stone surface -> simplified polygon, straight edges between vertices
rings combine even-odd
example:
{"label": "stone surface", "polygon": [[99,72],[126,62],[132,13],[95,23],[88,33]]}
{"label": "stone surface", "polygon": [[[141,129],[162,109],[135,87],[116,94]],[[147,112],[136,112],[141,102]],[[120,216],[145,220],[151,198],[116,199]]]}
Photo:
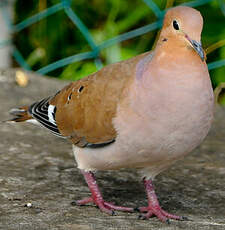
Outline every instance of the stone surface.
{"label": "stone surface", "polygon": [[[30,124],[0,124],[0,229],[9,230],[43,229],[59,230],[75,229],[86,230],[99,229],[120,230],[133,229],[137,230],[154,229],[194,229],[199,230],[204,229],[225,229],[225,109],[217,108],[215,121],[212,130],[202,145],[187,157],[157,177],[155,184],[162,206],[169,212],[189,217],[192,221],[171,221],[170,225],[161,223],[155,217],[148,220],[138,220],[138,213],[124,213],[116,212],[115,217],[101,213],[94,205],[79,207],[71,205],[71,201],[88,196],[89,192],[81,175],[75,166],[70,143],[53,135],[46,130]],[[28,73],[30,80],[29,84],[25,89],[15,84],[15,70],[0,70],[0,121],[9,118],[8,112],[11,108],[31,103],[46,96],[54,94],[58,90],[67,83],[53,79],[41,77],[32,73]],[[113,201],[118,204],[136,207],[145,205],[146,201],[143,186],[137,173],[123,170],[114,172],[98,172],[97,177],[106,201]],[[28,207],[29,202],[32,206]]]}

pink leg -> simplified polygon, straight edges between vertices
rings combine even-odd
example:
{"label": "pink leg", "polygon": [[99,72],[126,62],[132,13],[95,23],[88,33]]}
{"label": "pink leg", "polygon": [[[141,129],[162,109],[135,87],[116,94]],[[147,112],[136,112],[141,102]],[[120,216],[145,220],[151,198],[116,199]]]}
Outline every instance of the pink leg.
{"label": "pink leg", "polygon": [[89,172],[81,171],[91,192],[91,197],[83,199],[84,200],[79,200],[75,203],[78,205],[84,205],[88,203],[93,203],[97,205],[101,211],[102,211],[111,215],[115,214],[114,213],[114,210],[130,212],[133,212],[134,210],[135,209],[126,207],[118,206],[117,206],[111,203],[106,202],[104,201],[100,191],[93,173],[91,172]]}
{"label": "pink leg", "polygon": [[169,223],[169,219],[183,220],[187,220],[187,218],[181,216],[177,216],[172,214],[170,214],[163,210],[160,206],[156,195],[152,181],[153,180],[146,180],[145,177],[143,181],[145,187],[148,200],[148,206],[146,207],[141,207],[137,209],[141,212],[146,212],[146,214],[141,215],[140,218],[143,219],[147,219],[154,215],[159,218],[162,222],[166,222]]}

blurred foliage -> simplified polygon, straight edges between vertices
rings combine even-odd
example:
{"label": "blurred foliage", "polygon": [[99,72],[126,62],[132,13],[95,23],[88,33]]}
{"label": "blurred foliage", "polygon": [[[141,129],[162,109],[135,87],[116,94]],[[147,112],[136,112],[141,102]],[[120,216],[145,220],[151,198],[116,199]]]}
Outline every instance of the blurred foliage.
{"label": "blurred foliage", "polygon": [[[32,69],[36,70],[60,59],[82,52],[90,51],[91,49],[81,33],[65,14],[63,10],[34,24],[14,35],[14,42],[21,52]],[[127,0],[71,0],[72,8],[88,28],[97,44],[110,38],[139,27],[156,21],[157,19],[155,15],[149,7],[141,0],[132,0],[132,2]],[[205,22],[202,37],[203,48],[205,48],[221,40],[225,40],[225,2],[222,0],[216,0],[196,8],[202,13]],[[129,58],[151,49],[157,34],[157,30],[135,38],[134,38],[112,46],[101,51],[100,57],[104,65]],[[15,13],[14,22],[17,23],[60,2],[59,0],[16,0],[15,5]],[[58,69],[50,73],[50,75],[64,79],[74,80],[79,79],[97,70],[93,60],[86,60],[81,62],[73,63],[64,68]],[[218,86],[221,82],[225,82],[225,66],[211,71],[212,82],[214,87]],[[220,47],[208,55],[208,62],[225,59],[225,46]],[[188,1],[180,0],[174,1],[158,0],[154,0],[160,9],[164,9],[165,7],[173,2],[174,6]]]}

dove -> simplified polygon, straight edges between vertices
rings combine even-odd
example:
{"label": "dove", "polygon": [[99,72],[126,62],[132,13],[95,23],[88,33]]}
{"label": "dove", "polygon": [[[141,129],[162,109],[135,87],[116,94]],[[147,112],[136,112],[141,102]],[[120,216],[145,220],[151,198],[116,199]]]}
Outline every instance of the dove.
{"label": "dove", "polygon": [[57,136],[67,139],[72,142],[74,157],[80,170],[91,192],[91,196],[77,201],[77,205],[83,205],[89,203],[95,204],[102,211],[112,215],[116,210],[121,211],[133,212],[135,209],[131,207],[117,206],[104,200],[95,178],[95,171],[130,169],[137,170],[141,175],[149,204],[145,207],[140,207],[136,209],[142,213],[140,218],[145,219],[155,216],[164,223],[170,219],[185,220],[185,217],[171,214],[161,208],[153,184],[155,177],[200,145],[209,131],[213,119],[214,103],[214,96],[209,74],[205,59],[205,54],[201,44],[201,36],[203,21],[201,14],[195,9],[184,6],[178,6],[168,10],[165,15],[162,29],[154,50],[139,55],[127,60],[105,66],[97,72],[69,84],[54,95],[34,103],[30,105],[11,110],[11,114],[15,116],[9,122],[37,122]]}

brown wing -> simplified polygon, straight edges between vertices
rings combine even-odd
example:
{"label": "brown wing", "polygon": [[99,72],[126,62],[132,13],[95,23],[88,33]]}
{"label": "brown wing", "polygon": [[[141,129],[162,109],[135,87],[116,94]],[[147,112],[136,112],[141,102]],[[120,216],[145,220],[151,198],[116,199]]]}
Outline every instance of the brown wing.
{"label": "brown wing", "polygon": [[70,138],[73,143],[81,147],[85,146],[89,143],[95,144],[111,142],[116,138],[116,130],[114,129],[112,121],[116,114],[118,104],[122,98],[122,94],[133,78],[132,76],[135,75],[135,68],[138,61],[149,53],[149,52],[128,60],[110,65],[91,75],[86,78],[79,80],[70,84],[63,89],[49,101],[49,104],[56,106],[55,118],[57,126],[61,134]]}

